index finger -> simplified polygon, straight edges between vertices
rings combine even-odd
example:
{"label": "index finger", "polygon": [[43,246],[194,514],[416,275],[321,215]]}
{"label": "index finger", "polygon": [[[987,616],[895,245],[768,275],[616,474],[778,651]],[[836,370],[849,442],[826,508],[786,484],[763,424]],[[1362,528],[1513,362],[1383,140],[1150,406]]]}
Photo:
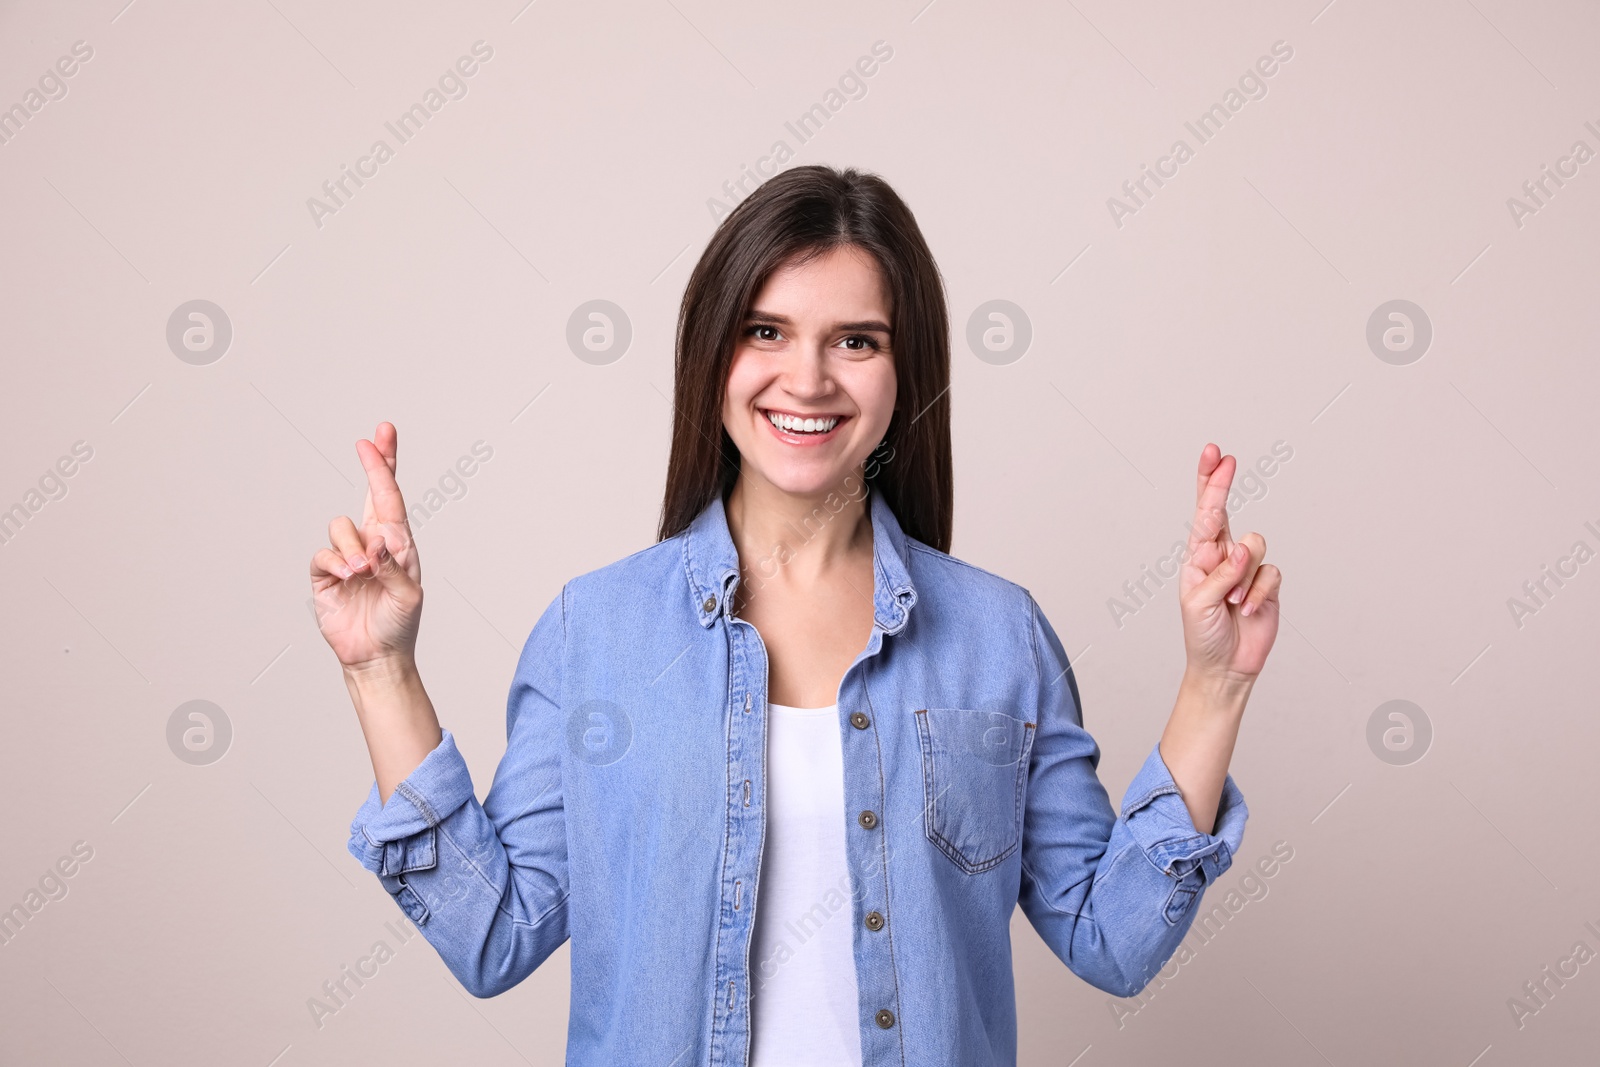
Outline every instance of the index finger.
{"label": "index finger", "polygon": [[388,421],[378,424],[372,441],[384,456],[391,471],[395,470],[397,466],[397,429]]}
{"label": "index finger", "polygon": [[[391,422],[381,422],[376,428],[371,440],[385,458],[391,473],[397,469],[397,431]],[[368,526],[378,521],[373,504],[373,499],[370,486],[364,501],[362,523],[363,527]]]}
{"label": "index finger", "polygon": [[[370,441],[362,439],[356,442],[358,455],[367,474],[369,499],[372,505],[372,517],[376,522],[386,524],[403,524],[405,520],[405,505],[388,457]],[[388,442],[393,449],[393,437]]]}
{"label": "index finger", "polygon": [[1222,458],[1222,453],[1219,447],[1213,443],[1208,443],[1204,448],[1200,458],[1197,479],[1197,504],[1201,503],[1204,491],[1211,475]]}
{"label": "index finger", "polygon": [[1201,455],[1197,477],[1197,498],[1196,517],[1191,527],[1189,550],[1193,553],[1203,541],[1216,541],[1224,557],[1232,550],[1231,532],[1228,526],[1227,501],[1237,464],[1233,456],[1224,456],[1215,444],[1208,443]]}
{"label": "index finger", "polygon": [[[1222,456],[1215,445],[1208,444],[1201,457],[1197,479],[1197,510],[1222,509],[1226,516],[1226,502],[1237,466],[1236,459],[1232,455]],[[1215,448],[1219,458],[1213,458],[1212,453]]]}

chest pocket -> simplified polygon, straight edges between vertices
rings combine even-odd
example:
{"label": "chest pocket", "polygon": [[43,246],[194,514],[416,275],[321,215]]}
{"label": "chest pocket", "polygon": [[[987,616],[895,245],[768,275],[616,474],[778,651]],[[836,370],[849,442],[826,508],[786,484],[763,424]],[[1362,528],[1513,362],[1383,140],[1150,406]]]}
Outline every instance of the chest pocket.
{"label": "chest pocket", "polygon": [[926,836],[965,873],[976,874],[998,865],[1015,851],[1020,842],[1026,773],[1035,725],[1005,713],[978,710],[929,708],[916,711],[924,780],[924,819]]}

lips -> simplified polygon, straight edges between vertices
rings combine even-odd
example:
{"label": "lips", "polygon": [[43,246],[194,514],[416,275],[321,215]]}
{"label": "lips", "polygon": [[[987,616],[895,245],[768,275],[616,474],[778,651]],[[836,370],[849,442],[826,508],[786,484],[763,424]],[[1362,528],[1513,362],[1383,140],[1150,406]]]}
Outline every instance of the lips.
{"label": "lips", "polygon": [[769,421],[778,429],[796,433],[825,433],[835,428],[841,416],[833,415],[801,416],[773,411],[765,412]]}
{"label": "lips", "polygon": [[810,413],[784,412],[761,409],[763,418],[778,438],[787,443],[801,445],[817,444],[832,439],[850,417],[831,413]]}

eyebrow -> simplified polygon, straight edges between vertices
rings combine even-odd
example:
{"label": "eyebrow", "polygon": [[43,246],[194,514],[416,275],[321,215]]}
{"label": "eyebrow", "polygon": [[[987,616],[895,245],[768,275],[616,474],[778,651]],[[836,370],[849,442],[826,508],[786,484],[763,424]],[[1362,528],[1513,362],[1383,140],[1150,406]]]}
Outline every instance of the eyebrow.
{"label": "eyebrow", "polygon": [[[831,330],[840,331],[874,331],[892,335],[892,331],[888,325],[878,320],[862,320],[856,321],[835,323]],[[752,310],[746,317],[745,321],[747,325],[759,323],[786,326],[793,326],[793,320],[784,315],[756,310]]]}

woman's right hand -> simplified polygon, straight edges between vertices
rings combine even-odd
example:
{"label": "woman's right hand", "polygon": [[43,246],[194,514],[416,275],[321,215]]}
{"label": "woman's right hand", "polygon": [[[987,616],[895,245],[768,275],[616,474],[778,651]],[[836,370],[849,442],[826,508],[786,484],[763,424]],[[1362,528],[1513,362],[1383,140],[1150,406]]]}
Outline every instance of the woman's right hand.
{"label": "woman's right hand", "polygon": [[348,673],[413,663],[423,597],[418,553],[408,525],[403,498],[396,481],[397,431],[390,422],[379,423],[373,440],[357,440],[356,449],[367,474],[368,488],[360,529],[347,515],[334,518],[329,527],[330,548],[320,549],[313,557],[310,570],[319,629]]}

